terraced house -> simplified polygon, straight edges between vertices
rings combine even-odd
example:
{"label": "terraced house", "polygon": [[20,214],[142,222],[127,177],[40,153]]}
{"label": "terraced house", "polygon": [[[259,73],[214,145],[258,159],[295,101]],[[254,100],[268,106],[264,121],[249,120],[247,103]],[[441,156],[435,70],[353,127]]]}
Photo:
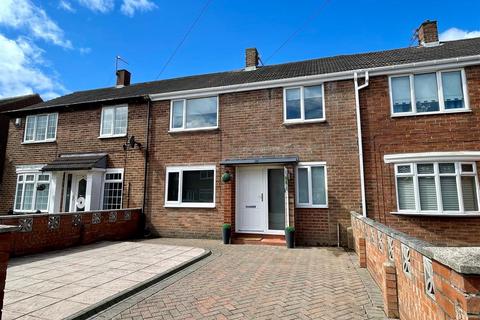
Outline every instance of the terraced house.
{"label": "terraced house", "polygon": [[324,58],[276,65],[260,66],[257,49],[247,49],[245,67],[239,70],[143,83],[130,84],[130,72],[118,70],[116,87],[77,92],[11,112],[4,181],[1,188],[0,211],[6,214],[28,214],[144,208],[147,229],[154,235],[184,237],[219,237],[223,222],[232,224],[235,241],[282,242],[285,225],[295,226],[297,243],[309,245],[345,244],[351,211],[358,211],[385,224],[433,242],[461,244],[480,244],[480,239],[470,237],[480,230],[480,220],[477,163],[480,159],[480,38],[439,42],[436,22],[426,21],[418,29],[418,45],[401,49]]}

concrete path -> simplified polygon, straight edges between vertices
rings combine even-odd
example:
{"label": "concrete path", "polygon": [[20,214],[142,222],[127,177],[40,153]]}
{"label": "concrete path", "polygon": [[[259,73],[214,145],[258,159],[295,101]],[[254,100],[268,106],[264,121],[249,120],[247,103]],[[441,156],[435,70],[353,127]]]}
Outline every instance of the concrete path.
{"label": "concrete path", "polygon": [[246,245],[233,245],[225,246],[214,240],[158,239],[147,241],[151,244],[180,245],[208,248],[213,254],[174,275],[98,314],[93,319],[137,320],[158,319],[347,319],[385,319],[381,294],[366,270],[358,268],[356,256],[339,248],[299,248],[291,250],[281,247]]}
{"label": "concrete path", "polygon": [[10,319],[63,319],[94,306],[130,289],[138,287],[161,274],[178,267],[205,254],[205,249],[182,246],[149,242],[103,242],[93,245],[77,247],[71,249],[11,259],[8,267],[4,301],[3,320]]}

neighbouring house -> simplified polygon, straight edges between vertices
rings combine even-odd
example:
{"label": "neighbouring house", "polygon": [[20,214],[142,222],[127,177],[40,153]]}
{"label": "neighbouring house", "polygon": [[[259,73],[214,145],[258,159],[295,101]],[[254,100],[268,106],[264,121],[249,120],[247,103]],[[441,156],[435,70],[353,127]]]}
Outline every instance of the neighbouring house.
{"label": "neighbouring house", "polygon": [[480,230],[479,194],[476,162],[480,160],[480,145],[477,140],[480,108],[480,38],[439,42],[436,22],[425,21],[418,30],[419,43],[413,47],[360,54],[346,55],[260,67],[258,51],[254,48],[247,49],[245,67],[240,70],[133,84],[128,71],[118,70],[116,87],[77,92],[11,112],[4,184],[1,190],[0,211],[16,213],[90,211],[143,207],[148,228],[153,235],[180,237],[220,237],[222,223],[232,223],[235,241],[275,243],[283,239],[285,225],[295,226],[297,243],[307,245],[333,245],[346,243],[351,211],[359,211],[386,224],[434,242],[480,244],[471,234]]}
{"label": "neighbouring house", "polygon": [[2,180],[3,174],[6,147],[8,139],[8,135],[9,117],[2,112],[4,112],[24,108],[24,107],[43,102],[42,98],[37,94],[31,94],[27,95],[11,97],[0,99],[0,185],[2,184]]}

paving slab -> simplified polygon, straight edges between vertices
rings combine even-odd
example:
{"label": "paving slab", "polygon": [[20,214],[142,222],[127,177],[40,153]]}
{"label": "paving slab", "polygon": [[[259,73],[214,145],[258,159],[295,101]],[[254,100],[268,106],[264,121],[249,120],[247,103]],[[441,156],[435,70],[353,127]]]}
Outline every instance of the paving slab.
{"label": "paving slab", "polygon": [[200,248],[168,244],[150,243],[142,241],[130,242],[105,242],[36,255],[10,259],[7,274],[3,313],[3,319],[31,319],[50,320],[86,317],[143,289],[208,255],[210,251]]}

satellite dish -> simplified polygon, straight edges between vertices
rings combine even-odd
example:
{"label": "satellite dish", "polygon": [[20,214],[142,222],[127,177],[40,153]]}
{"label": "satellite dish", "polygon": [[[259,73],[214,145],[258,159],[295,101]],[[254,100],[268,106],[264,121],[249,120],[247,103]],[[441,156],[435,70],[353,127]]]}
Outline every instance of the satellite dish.
{"label": "satellite dish", "polygon": [[85,198],[83,197],[78,197],[76,201],[76,207],[79,209],[84,209],[85,207]]}

